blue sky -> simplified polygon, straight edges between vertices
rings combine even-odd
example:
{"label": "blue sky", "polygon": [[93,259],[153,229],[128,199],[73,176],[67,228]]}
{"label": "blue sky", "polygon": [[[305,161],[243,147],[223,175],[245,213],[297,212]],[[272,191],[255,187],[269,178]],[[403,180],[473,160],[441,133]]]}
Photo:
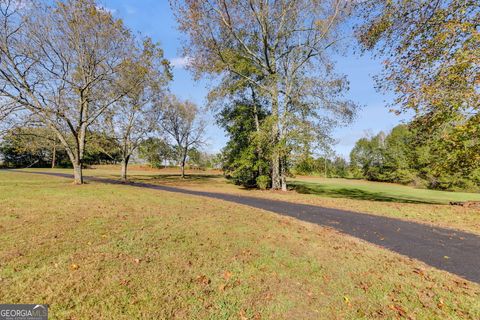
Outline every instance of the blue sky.
{"label": "blue sky", "polygon": [[[171,86],[171,91],[183,99],[190,99],[202,107],[205,103],[205,98],[208,92],[208,81],[195,81],[189,72],[182,67],[183,61],[180,50],[182,35],[177,31],[174,17],[167,0],[101,0],[100,3],[117,17],[123,19],[126,25],[133,30],[148,36],[160,43],[165,52],[165,56],[174,63],[174,80]],[[387,131],[399,123],[407,119],[407,116],[397,116],[389,112],[386,104],[391,101],[392,96],[379,93],[375,90],[372,76],[381,72],[381,61],[373,58],[369,55],[360,56],[352,51],[347,54],[336,58],[337,64],[337,73],[346,74],[350,82],[350,90],[345,96],[363,106],[355,122],[347,127],[336,129],[333,136],[338,142],[334,147],[337,153],[347,157],[356,140],[364,136],[369,132],[376,133],[382,130]],[[209,124],[207,132],[208,144],[205,149],[210,152],[219,152],[227,140],[224,131],[216,126],[213,117],[210,113],[206,116]]]}

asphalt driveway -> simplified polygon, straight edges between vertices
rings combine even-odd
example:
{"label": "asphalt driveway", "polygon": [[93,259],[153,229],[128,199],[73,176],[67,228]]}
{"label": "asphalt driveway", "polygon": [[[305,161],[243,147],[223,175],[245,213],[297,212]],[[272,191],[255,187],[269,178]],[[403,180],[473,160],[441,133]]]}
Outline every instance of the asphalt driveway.
{"label": "asphalt driveway", "polygon": [[[383,247],[406,256],[420,260],[431,266],[453,273],[474,282],[480,283],[480,236],[474,234],[456,230],[430,226],[425,224],[410,222],[398,219],[311,205],[294,203],[260,198],[219,193],[188,190],[174,187],[141,183],[133,183],[129,186],[212,198],[258,208],[312,223],[333,228],[341,232]],[[86,177],[86,180],[96,181],[113,184],[122,184],[118,180],[94,177]],[[40,174],[71,178],[72,176],[68,174],[45,172],[34,172]]]}

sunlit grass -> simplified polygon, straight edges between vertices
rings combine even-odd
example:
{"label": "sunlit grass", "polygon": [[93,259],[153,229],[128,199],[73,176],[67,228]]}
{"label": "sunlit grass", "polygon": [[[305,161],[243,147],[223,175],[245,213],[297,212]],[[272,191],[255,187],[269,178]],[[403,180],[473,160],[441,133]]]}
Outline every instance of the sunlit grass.
{"label": "sunlit grass", "polygon": [[199,197],[99,183],[74,186],[69,179],[11,172],[0,172],[0,301],[15,303],[49,303],[51,319],[173,318],[184,319],[344,319],[412,317],[418,319],[447,318],[480,318],[480,286],[330,230],[248,207]]}
{"label": "sunlit grass", "polygon": [[308,177],[297,177],[292,179],[291,183],[302,192],[336,198],[347,198],[363,200],[383,201],[390,202],[420,203],[447,204],[450,202],[475,201],[480,201],[480,194],[476,193],[453,192],[425,189],[421,189],[397,184],[373,182],[362,180],[336,179],[331,179]]}
{"label": "sunlit grass", "polygon": [[[397,218],[467,231],[480,234],[480,209],[474,208],[448,205],[450,201],[478,200],[480,194],[451,192],[421,189],[394,184],[342,179],[326,179],[315,177],[296,177],[291,179],[290,184],[291,189],[299,185],[303,188],[286,192],[278,192],[250,190],[234,185],[228,181],[217,171],[190,171],[186,179],[180,179],[179,170],[174,168],[157,170],[134,166],[130,173],[131,180],[206,191],[229,193],[316,205]],[[86,170],[87,175],[118,179],[120,167],[102,167]],[[52,171],[72,174],[71,170],[57,169]],[[30,171],[50,171],[49,169],[30,169]]]}

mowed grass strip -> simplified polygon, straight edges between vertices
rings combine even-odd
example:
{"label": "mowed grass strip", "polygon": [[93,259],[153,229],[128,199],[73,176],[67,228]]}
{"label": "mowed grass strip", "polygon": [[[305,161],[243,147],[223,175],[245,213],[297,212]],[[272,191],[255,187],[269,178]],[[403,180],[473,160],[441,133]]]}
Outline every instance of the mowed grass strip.
{"label": "mowed grass strip", "polygon": [[435,318],[480,319],[480,286],[406,258],[327,229],[251,208],[209,199],[115,185],[93,183],[74,187],[69,179],[0,171],[0,302],[5,303],[49,303],[51,319],[133,319],[349,319],[394,318],[431,319]]}
{"label": "mowed grass strip", "polygon": [[292,179],[291,184],[300,191],[310,194],[321,195],[334,198],[344,198],[362,200],[367,200],[387,202],[408,203],[439,204],[448,204],[451,202],[476,201],[480,201],[480,193],[456,192],[417,188],[409,186],[391,183],[376,182],[363,180],[345,179],[335,179],[325,178],[300,176]]}

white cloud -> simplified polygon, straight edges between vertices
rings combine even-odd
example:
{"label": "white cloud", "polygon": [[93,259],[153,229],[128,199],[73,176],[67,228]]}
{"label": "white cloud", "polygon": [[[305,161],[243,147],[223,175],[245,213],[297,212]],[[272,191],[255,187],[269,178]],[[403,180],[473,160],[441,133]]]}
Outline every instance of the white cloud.
{"label": "white cloud", "polygon": [[180,68],[184,68],[189,66],[192,60],[190,57],[176,57],[172,59],[171,60],[171,65],[174,67]]}
{"label": "white cloud", "polygon": [[112,8],[107,7],[102,5],[98,5],[96,6],[97,10],[98,10],[102,11],[107,12],[113,15],[114,14],[118,11],[117,10]]}

